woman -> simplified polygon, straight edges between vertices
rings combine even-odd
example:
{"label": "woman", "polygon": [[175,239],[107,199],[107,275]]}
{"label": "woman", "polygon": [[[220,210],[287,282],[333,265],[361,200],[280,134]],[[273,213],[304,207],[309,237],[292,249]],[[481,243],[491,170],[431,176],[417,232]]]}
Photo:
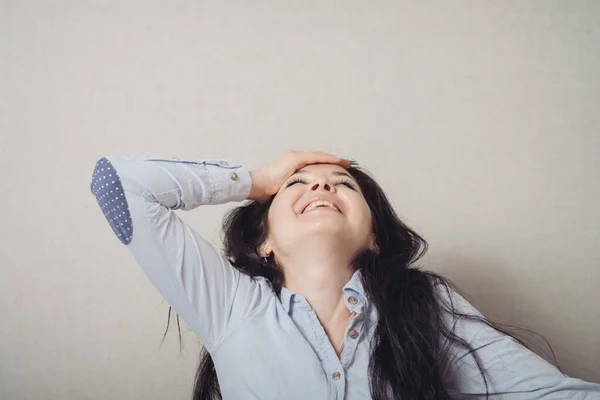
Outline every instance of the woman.
{"label": "woman", "polygon": [[[196,380],[194,399],[307,399],[451,399],[499,394],[504,399],[600,399],[600,385],[567,377],[510,336],[498,330],[440,277],[412,266],[426,252],[426,242],[399,220],[379,185],[350,161],[322,152],[288,151],[264,168],[249,171],[233,160],[188,160],[141,157],[109,157],[98,160],[90,187],[115,234],[132,252],[136,260],[165,299],[198,335],[206,350]],[[172,210],[191,210],[201,205],[247,200],[252,201],[232,211],[225,220],[225,250],[223,255],[187,225]]]}

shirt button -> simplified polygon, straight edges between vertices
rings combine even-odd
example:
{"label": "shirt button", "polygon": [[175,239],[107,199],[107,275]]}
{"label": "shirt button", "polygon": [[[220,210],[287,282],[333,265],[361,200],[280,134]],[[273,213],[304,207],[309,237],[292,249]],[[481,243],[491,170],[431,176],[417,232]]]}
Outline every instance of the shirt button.
{"label": "shirt button", "polygon": [[331,376],[334,381],[336,381],[340,379],[341,375],[340,373],[336,371],[337,372],[332,373],[332,376]]}
{"label": "shirt button", "polygon": [[355,329],[351,329],[348,334],[350,338],[355,339],[358,337],[358,333]]}
{"label": "shirt button", "polygon": [[348,298],[348,302],[353,305],[357,304],[358,300],[354,296],[351,296]]}
{"label": "shirt button", "polygon": [[229,175],[230,179],[234,181],[238,180],[238,174],[234,172],[231,172]]}
{"label": "shirt button", "polygon": [[226,161],[220,161],[220,164],[224,166],[228,166],[230,164]]}

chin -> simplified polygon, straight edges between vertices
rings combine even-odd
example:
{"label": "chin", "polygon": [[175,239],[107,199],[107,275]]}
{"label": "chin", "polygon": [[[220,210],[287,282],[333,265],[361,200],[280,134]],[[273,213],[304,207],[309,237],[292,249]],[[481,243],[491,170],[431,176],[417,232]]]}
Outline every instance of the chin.
{"label": "chin", "polygon": [[325,220],[316,220],[308,224],[307,230],[312,234],[347,234],[349,230],[347,225]]}

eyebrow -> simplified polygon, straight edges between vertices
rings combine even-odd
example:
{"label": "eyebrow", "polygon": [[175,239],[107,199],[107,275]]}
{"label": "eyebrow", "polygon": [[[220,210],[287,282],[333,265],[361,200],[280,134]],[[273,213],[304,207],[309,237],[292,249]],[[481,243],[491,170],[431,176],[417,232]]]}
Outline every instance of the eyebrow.
{"label": "eyebrow", "polygon": [[[355,180],[352,176],[345,172],[339,171],[333,171],[332,174],[336,176],[345,176],[355,181]],[[303,169],[299,169],[295,171],[294,175],[298,173],[306,173],[310,172]]]}

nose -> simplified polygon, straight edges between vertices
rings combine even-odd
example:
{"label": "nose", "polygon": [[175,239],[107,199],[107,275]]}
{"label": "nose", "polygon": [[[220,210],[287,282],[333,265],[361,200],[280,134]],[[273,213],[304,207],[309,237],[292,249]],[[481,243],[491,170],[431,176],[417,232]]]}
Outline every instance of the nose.
{"label": "nose", "polygon": [[323,188],[325,190],[329,192],[335,193],[336,189],[335,190],[335,186],[328,184],[330,183],[320,181],[320,182],[315,183],[311,188],[312,191],[315,191],[319,189],[319,188]]}

